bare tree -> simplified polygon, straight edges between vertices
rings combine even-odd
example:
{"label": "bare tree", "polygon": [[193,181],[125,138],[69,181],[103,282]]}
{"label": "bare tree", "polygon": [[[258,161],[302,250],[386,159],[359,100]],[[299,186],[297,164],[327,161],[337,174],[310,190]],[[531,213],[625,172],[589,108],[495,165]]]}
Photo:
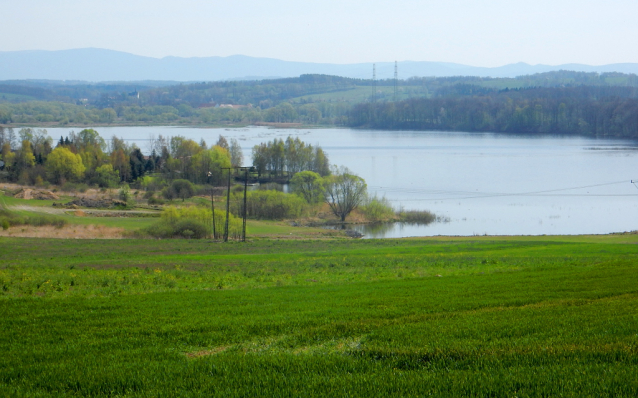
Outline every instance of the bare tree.
{"label": "bare tree", "polygon": [[334,214],[344,222],[347,216],[363,202],[367,195],[367,186],[364,179],[354,174],[348,168],[343,167],[333,170],[332,176],[326,178],[325,189],[325,200]]}
{"label": "bare tree", "polygon": [[227,150],[229,149],[229,145],[227,140],[226,139],[223,135],[219,135],[219,138],[216,144],[216,145],[221,147]]}
{"label": "bare tree", "polygon": [[234,167],[238,167],[242,166],[243,162],[243,155],[241,147],[237,139],[233,138],[230,141],[230,145],[229,150],[231,161],[231,165]]}

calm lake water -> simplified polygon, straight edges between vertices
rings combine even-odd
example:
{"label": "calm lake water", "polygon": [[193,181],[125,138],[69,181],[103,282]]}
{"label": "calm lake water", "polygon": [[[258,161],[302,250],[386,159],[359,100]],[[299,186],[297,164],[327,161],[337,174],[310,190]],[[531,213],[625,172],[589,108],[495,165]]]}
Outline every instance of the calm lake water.
{"label": "calm lake water", "polygon": [[[180,135],[199,141],[203,139],[209,144],[215,143],[220,135],[238,139],[243,148],[246,165],[251,163],[251,150],[254,145],[274,139],[295,136],[308,143],[322,146],[333,164],[346,166],[366,180],[370,192],[388,198],[397,208],[429,210],[450,220],[424,226],[394,225],[373,231],[366,228],[360,228],[367,238],[448,235],[484,235],[600,234],[638,230],[638,189],[629,181],[638,179],[638,141],[545,136],[534,137],[493,134],[489,133],[380,131],[341,129],[273,129],[262,127],[231,129],[210,129],[167,127],[98,127],[97,131],[106,139],[116,135],[136,144],[146,153],[150,135]],[[70,129],[47,129],[55,141],[71,130]]]}

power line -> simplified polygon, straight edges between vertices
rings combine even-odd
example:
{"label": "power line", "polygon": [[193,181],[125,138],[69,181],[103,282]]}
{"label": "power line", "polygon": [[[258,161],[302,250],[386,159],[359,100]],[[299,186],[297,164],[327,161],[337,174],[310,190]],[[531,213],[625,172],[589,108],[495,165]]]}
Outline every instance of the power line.
{"label": "power line", "polygon": [[382,190],[386,192],[407,193],[419,194],[420,193],[426,194],[465,195],[471,196],[457,197],[430,198],[395,200],[390,201],[432,201],[453,200],[476,199],[496,197],[521,196],[566,197],[612,197],[635,196],[631,194],[563,194],[555,195],[550,193],[605,186],[627,183],[625,179],[624,181],[613,182],[574,187],[537,191],[513,193],[477,193],[468,191],[423,190],[404,188],[400,188],[368,187],[374,190]]}

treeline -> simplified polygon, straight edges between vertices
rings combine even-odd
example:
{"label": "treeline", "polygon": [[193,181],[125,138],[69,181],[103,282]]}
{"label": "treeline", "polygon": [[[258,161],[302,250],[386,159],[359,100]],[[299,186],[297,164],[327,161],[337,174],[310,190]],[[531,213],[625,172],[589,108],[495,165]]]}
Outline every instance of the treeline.
{"label": "treeline", "polygon": [[[246,125],[264,123],[292,123],[392,129],[421,129],[601,135],[635,137],[635,104],[638,76],[619,73],[593,73],[558,71],[518,77],[513,79],[470,77],[412,78],[398,82],[396,98],[387,88],[395,83],[391,80],[376,81],[377,91],[372,95],[372,81],[321,75],[303,75],[297,78],[256,81],[234,81],[172,85],[150,84],[132,92],[121,91],[134,86],[121,84],[86,86],[73,93],[72,84],[61,85],[58,92],[55,83],[28,83],[23,93],[35,95],[43,89],[51,99],[59,94],[94,95],[88,99],[79,99],[74,103],[55,101],[0,102],[0,124],[81,126],[100,125]],[[355,104],[342,95],[313,97],[312,94],[343,93],[354,89],[356,99],[364,100],[368,92],[367,102]],[[18,81],[0,87],[10,86],[19,92]]]}
{"label": "treeline", "polygon": [[[188,83],[150,81],[95,83],[64,81],[17,80],[0,82],[0,102],[55,101],[84,105],[101,109],[122,106],[171,106],[176,108],[184,104],[194,108],[221,104],[252,105],[257,108],[266,109],[283,102],[302,101],[304,96],[353,90],[358,87],[381,86],[394,86],[394,80],[388,79],[373,81],[369,79],[357,79],[326,75],[306,74],[296,78]],[[631,74],[615,73],[588,73],[562,70],[510,78],[493,78],[466,76],[440,77],[414,77],[398,81],[399,90],[412,95],[427,93],[428,97],[447,96],[447,88],[459,85],[470,85],[498,90],[508,88],[544,87],[607,86],[638,87],[638,76]]]}
{"label": "treeline", "polygon": [[159,190],[167,186],[171,180],[182,179],[199,184],[222,184],[222,167],[240,166],[243,160],[241,149],[237,140],[231,138],[230,143],[221,135],[215,145],[209,147],[204,140],[199,143],[181,136],[165,137],[150,137],[151,154],[145,157],[136,145],[129,145],[122,139],[115,136],[107,143],[96,130],[84,129],[78,133],[72,132],[56,141],[49,137],[46,130],[25,128],[21,129],[16,133],[14,129],[0,127],[0,160],[4,178],[27,185],[63,184],[67,182],[78,182],[101,187],[115,187],[123,183],[134,184],[139,187],[154,190]]}
{"label": "treeline", "polygon": [[[221,134],[215,144],[210,146],[203,140],[198,143],[182,136],[151,136],[149,140],[149,155],[145,156],[137,146],[127,144],[123,139],[113,136],[108,143],[94,129],[85,129],[77,133],[73,131],[56,141],[43,129],[23,128],[16,132],[13,128],[0,127],[0,169],[6,179],[28,185],[63,184],[67,182],[79,182],[106,188],[115,187],[124,182],[155,192],[167,187],[175,190],[171,182],[182,181],[198,184],[225,185],[223,168],[240,167],[244,161],[240,143],[234,138],[228,140]],[[321,147],[308,144],[297,138],[288,137],[285,141],[277,139],[254,147],[252,157],[258,175],[262,180],[277,179],[289,180],[293,175],[302,171],[312,171],[322,176],[330,175],[329,159]],[[181,197],[178,192],[174,197]]]}
{"label": "treeline", "polygon": [[348,126],[387,129],[483,131],[537,134],[571,134],[638,138],[638,90],[634,87],[622,87],[582,86],[578,87],[535,88],[514,90],[504,90],[473,95],[411,99],[394,103],[368,103],[355,105],[349,115]]}
{"label": "treeline", "polygon": [[84,126],[99,124],[104,125],[132,124],[185,125],[253,124],[263,122],[344,125],[350,108],[349,104],[324,102],[309,104],[295,104],[295,106],[285,102],[267,109],[256,108],[251,106],[233,107],[214,107],[194,108],[187,104],[181,104],[176,107],[168,105],[150,105],[146,106],[132,105],[120,105],[114,108],[93,108],[82,105],[77,105],[58,102],[49,102],[34,101],[17,103],[0,103],[0,124],[8,125],[15,124],[45,124]]}

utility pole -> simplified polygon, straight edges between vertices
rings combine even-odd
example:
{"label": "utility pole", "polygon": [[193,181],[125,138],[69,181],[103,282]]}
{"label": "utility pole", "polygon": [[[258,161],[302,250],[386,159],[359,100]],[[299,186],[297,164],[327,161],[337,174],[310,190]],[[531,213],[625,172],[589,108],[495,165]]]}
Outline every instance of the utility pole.
{"label": "utility pole", "polygon": [[[213,240],[217,239],[216,232],[215,217],[214,196],[214,187],[212,179],[211,180],[211,207],[212,213],[213,233]],[[210,170],[208,173],[208,177],[212,177],[212,173]]]}
{"label": "utility pole", "polygon": [[242,241],[245,242],[246,240],[247,209],[247,191],[248,171],[254,171],[254,166],[249,167],[236,167],[222,168],[222,170],[228,170],[229,175],[228,178],[227,196],[226,217],[224,237],[224,242],[228,242],[229,228],[229,214],[230,192],[230,187],[231,177],[230,179],[231,170],[235,169],[244,171],[245,184],[244,185],[244,197],[242,233]]}
{"label": "utility pole", "polygon": [[398,97],[398,66],[397,61],[395,61],[394,72],[394,89],[393,102],[396,102]]}
{"label": "utility pole", "polygon": [[227,193],[226,214],[225,226],[224,237],[224,242],[228,242],[229,228],[229,211],[230,197],[230,193],[231,173],[232,167],[230,168],[221,168],[224,169],[228,169],[228,178]]}
{"label": "utility pole", "polygon": [[376,84],[376,64],[373,64],[373,68],[372,87],[372,102],[375,103],[376,101],[376,91],[377,93]]}
{"label": "utility pole", "polygon": [[243,224],[242,241],[245,242],[246,240],[246,230],[247,208],[247,189],[248,173],[248,169],[250,168],[244,168],[245,176],[244,196],[243,217]]}

